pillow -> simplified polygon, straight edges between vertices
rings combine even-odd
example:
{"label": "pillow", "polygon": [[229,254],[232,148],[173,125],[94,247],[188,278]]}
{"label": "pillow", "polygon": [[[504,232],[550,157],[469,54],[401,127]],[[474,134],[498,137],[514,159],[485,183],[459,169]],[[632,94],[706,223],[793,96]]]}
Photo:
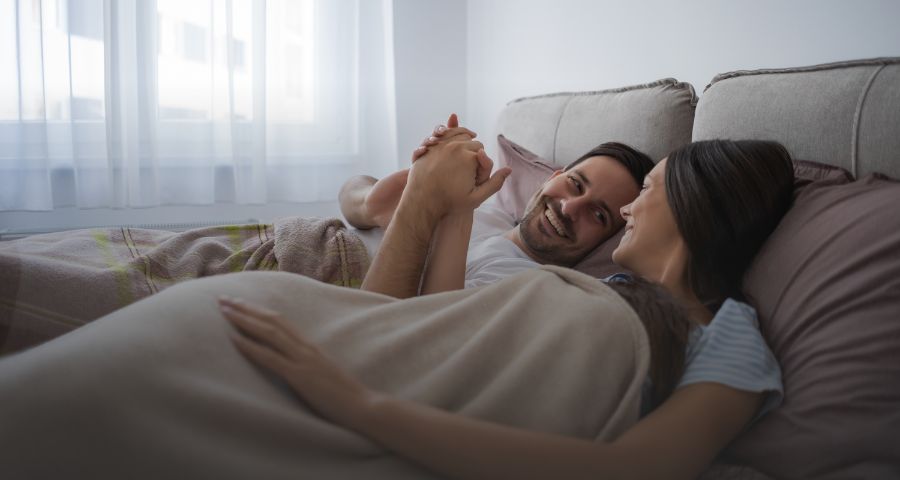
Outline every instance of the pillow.
{"label": "pillow", "polygon": [[900,221],[896,208],[900,202],[900,182],[875,174],[853,182],[845,172],[819,170],[824,178],[799,180],[794,204],[764,245],[745,277],[745,293],[758,311],[761,331],[781,364],[785,390],[785,403],[755,424],[729,447],[726,456],[777,478],[819,478],[825,475],[847,478],[883,478],[895,476],[900,449],[896,436],[900,429]]}
{"label": "pillow", "polygon": [[[505,212],[514,217],[518,223],[523,216],[526,205],[533,195],[543,184],[555,170],[547,161],[500,134],[498,140],[499,150],[498,167],[509,166],[512,170],[503,187],[496,195],[496,205]],[[578,271],[599,278],[603,278],[618,272],[625,272],[625,270],[612,262],[612,253],[618,245],[625,230],[621,229],[608,239],[573,268]]]}
{"label": "pillow", "polygon": [[531,152],[499,134],[497,138],[499,147],[498,168],[509,167],[513,170],[501,189],[496,195],[496,205],[518,221],[522,219],[526,205],[532,196],[555,171],[548,162]]}

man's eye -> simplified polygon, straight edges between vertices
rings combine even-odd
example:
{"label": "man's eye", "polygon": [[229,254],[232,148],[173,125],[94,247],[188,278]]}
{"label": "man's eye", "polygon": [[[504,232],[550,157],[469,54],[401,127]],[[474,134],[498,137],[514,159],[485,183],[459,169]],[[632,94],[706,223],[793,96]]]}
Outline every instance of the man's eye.
{"label": "man's eye", "polygon": [[607,222],[606,223],[606,218],[602,211],[596,211],[595,213],[595,217],[601,222],[605,225]]}
{"label": "man's eye", "polygon": [[581,183],[574,177],[573,176],[569,176],[569,178],[580,194],[582,190],[582,188]]}

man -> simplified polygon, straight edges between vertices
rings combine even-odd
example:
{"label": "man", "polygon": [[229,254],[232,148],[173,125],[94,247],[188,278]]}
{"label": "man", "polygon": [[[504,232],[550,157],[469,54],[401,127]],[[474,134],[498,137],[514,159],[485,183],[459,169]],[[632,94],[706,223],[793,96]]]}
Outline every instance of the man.
{"label": "man", "polygon": [[[474,209],[499,189],[509,172],[504,168],[488,179],[492,165],[472,131],[459,127],[455,114],[451,116],[447,127],[440,126],[413,155],[413,168],[398,172],[378,181],[371,177],[353,177],[343,186],[340,197],[342,212],[350,224],[363,229],[378,226],[386,229],[382,244],[375,256],[363,288],[379,284],[379,278],[392,282],[404,275],[411,276],[398,283],[409,282],[404,291],[412,296],[487,284],[541,264],[573,266],[625,224],[618,210],[638,195],[643,176],[653,167],[652,161],[645,155],[625,145],[614,143],[603,144],[551,176],[532,198],[522,220],[518,224],[502,211],[489,205]],[[478,193],[474,198],[460,204],[451,202],[445,209],[432,207],[443,200],[439,192],[443,183]],[[414,241],[427,241],[421,258],[410,253],[383,255],[393,259],[389,264],[380,258],[382,251],[409,247],[409,240],[395,232],[420,234]],[[410,268],[395,262],[410,261],[422,268]],[[399,215],[405,200],[408,212]],[[415,223],[418,230],[411,232],[409,223]],[[429,168],[419,168],[424,160]]]}

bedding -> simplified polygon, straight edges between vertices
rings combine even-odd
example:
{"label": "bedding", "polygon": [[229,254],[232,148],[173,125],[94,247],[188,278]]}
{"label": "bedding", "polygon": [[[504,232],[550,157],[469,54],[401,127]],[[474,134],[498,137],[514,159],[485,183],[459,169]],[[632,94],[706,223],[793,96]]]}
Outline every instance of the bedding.
{"label": "bedding", "polygon": [[67,231],[34,236],[8,242],[0,242],[0,353],[7,353],[31,346],[63,334],[101,316],[188,279],[246,270],[277,270],[301,274],[329,283],[351,287],[360,286],[368,266],[368,256],[361,241],[345,229],[341,220],[291,217],[268,224],[231,225],[196,229],[179,233],[157,230],[122,228]]}
{"label": "bedding", "polygon": [[628,304],[603,283],[573,270],[544,266],[487,286],[404,300],[364,291],[331,286],[302,276],[276,272],[249,272],[221,275],[181,283],[102,318],[64,336],[0,361],[0,445],[0,463],[9,478],[111,477],[128,478],[391,478],[433,478],[429,473],[364,438],[316,416],[282,382],[244,359],[227,338],[228,327],[215,304],[218,294],[237,296],[279,311],[305,335],[370,387],[465,415],[529,429],[596,440],[613,440],[637,420],[650,349],[640,320]]}
{"label": "bedding", "polygon": [[756,424],[729,448],[730,458],[752,465],[777,478],[893,478],[900,472],[900,443],[896,442],[900,424],[900,256],[900,217],[896,210],[900,197],[900,181],[873,174],[851,182],[846,171],[838,169],[796,189],[795,203],[763,247],[745,279],[746,293],[758,310],[762,332],[784,371],[785,399],[783,405]]}

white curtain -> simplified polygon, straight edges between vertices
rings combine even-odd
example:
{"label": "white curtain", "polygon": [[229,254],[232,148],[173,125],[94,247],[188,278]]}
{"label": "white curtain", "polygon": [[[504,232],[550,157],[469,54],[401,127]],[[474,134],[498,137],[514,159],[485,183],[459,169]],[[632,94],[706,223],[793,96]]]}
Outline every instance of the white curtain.
{"label": "white curtain", "polygon": [[122,208],[168,205],[249,204],[333,200],[342,181],[352,173],[383,174],[397,167],[390,0],[0,0],[0,165],[0,210],[52,210],[59,207]]}

